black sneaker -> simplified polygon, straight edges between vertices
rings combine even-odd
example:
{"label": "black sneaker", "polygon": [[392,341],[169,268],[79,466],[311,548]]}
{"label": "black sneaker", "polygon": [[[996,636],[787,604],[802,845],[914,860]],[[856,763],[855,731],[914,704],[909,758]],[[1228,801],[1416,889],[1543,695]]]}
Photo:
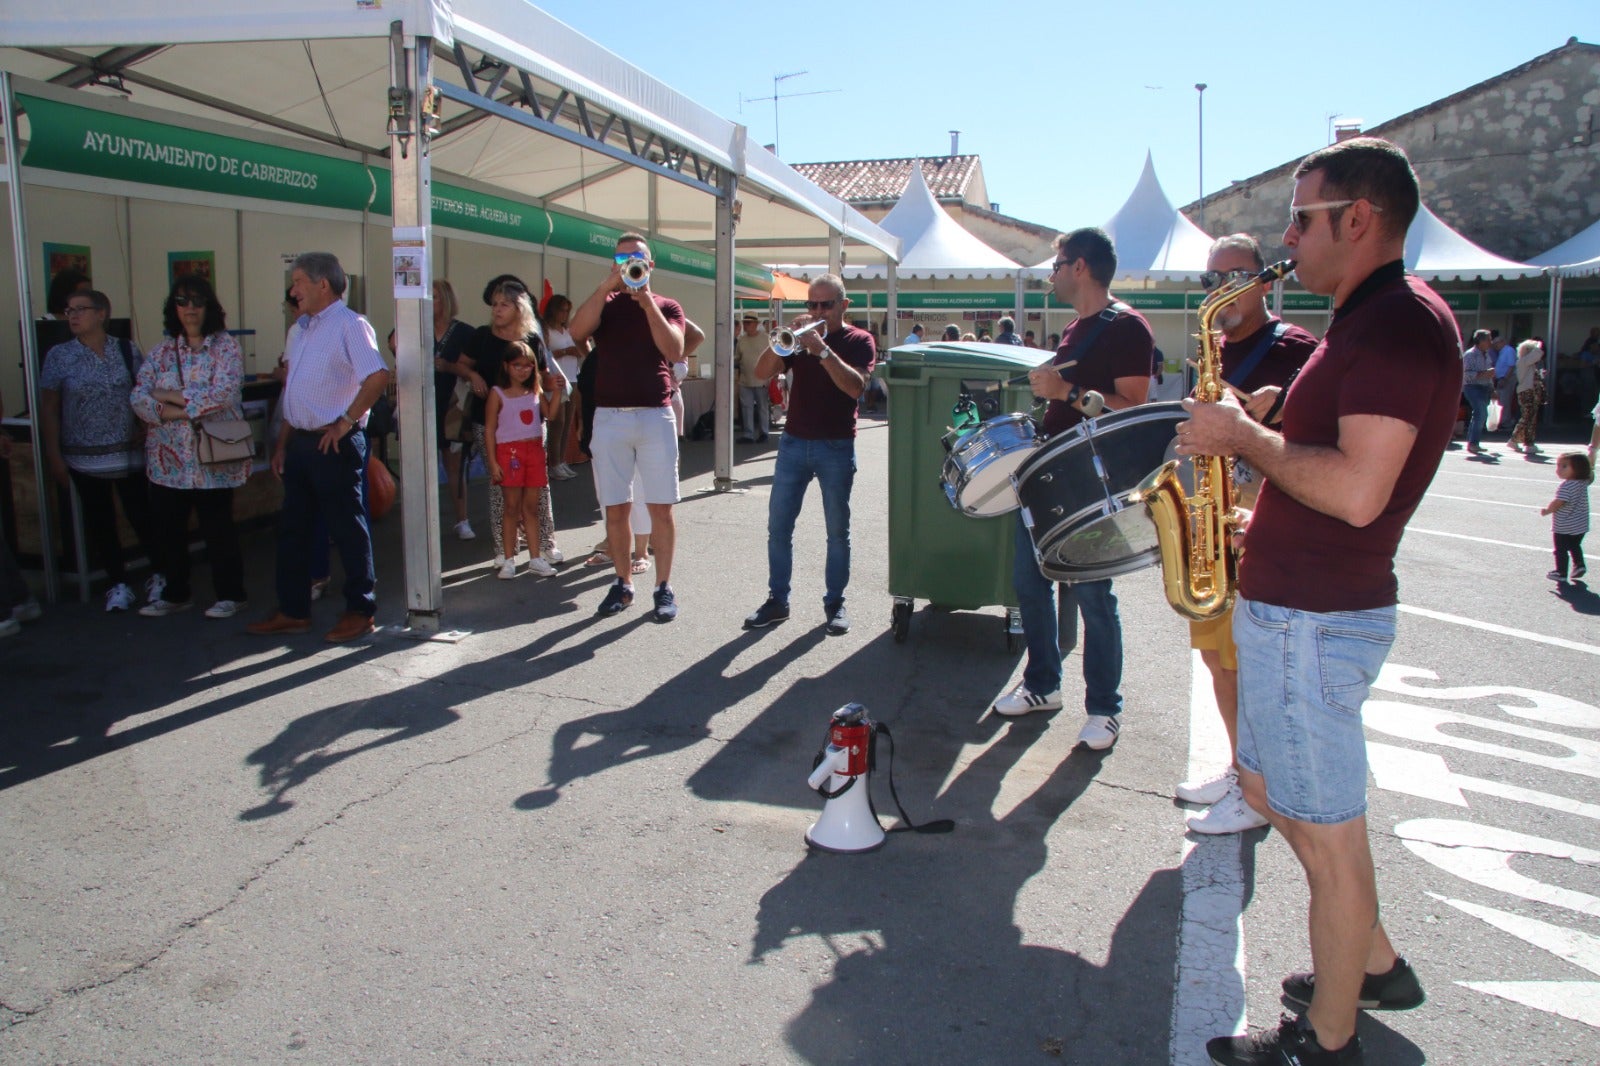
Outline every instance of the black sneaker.
{"label": "black sneaker", "polygon": [[653,616],[656,622],[669,622],[677,617],[678,611],[673,590],[665,583],[661,583],[654,592],[654,610]]}
{"label": "black sneaker", "polygon": [[830,635],[843,635],[848,633],[850,629],[850,622],[843,600],[832,603],[825,603],[826,633]]}
{"label": "black sneaker", "polygon": [[[1384,974],[1364,974],[1357,1004],[1360,1009],[1393,1011],[1413,1009],[1425,1003],[1425,996],[1415,972],[1404,958],[1397,956],[1395,964]],[[1293,973],[1282,981],[1284,999],[1299,1010],[1306,1010],[1311,1002],[1314,986],[1314,973]]]}
{"label": "black sneaker", "polygon": [[1277,1030],[1262,1031],[1242,1036],[1213,1038],[1207,1042],[1207,1052],[1215,1066],[1362,1066],[1364,1058],[1358,1038],[1354,1034],[1342,1048],[1330,1051],[1321,1046],[1314,1032],[1302,1017],[1284,1015]]}
{"label": "black sneaker", "polygon": [[1586,574],[1586,566],[1577,566],[1571,570],[1571,578],[1575,580],[1583,578]]}
{"label": "black sneaker", "polygon": [[634,591],[632,587],[617,580],[609,589],[604,599],[597,609],[597,613],[608,616],[617,614],[632,605],[634,597]]}
{"label": "black sneaker", "polygon": [[790,616],[790,609],[787,603],[769,597],[756,611],[746,617],[744,624],[745,628],[762,628],[787,620]]}

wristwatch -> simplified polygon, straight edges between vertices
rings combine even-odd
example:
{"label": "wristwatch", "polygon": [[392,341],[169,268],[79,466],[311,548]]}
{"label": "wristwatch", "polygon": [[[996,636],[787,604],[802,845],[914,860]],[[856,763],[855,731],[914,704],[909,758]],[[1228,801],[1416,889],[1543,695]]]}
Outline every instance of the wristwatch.
{"label": "wristwatch", "polygon": [[829,359],[834,357],[834,353],[825,345],[817,358],[821,361],[826,361]]}

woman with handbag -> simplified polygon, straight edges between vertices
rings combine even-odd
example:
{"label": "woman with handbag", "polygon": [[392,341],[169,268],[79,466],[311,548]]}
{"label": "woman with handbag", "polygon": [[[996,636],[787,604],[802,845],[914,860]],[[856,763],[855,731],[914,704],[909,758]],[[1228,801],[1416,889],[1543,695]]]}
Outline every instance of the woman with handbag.
{"label": "woman with handbag", "polygon": [[216,602],[203,613],[210,619],[233,617],[246,603],[243,561],[233,517],[233,491],[250,476],[253,441],[242,411],[243,356],[235,340],[225,329],[225,313],[208,281],[192,274],[176,281],[163,307],[165,339],[153,349],[141,367],[131,400],[134,411],[149,427],[146,439],[146,464],[157,531],[156,550],[168,581],[163,595],[140,610],[143,616],[160,617],[192,607],[188,529],[191,512],[196,512],[210,558]]}

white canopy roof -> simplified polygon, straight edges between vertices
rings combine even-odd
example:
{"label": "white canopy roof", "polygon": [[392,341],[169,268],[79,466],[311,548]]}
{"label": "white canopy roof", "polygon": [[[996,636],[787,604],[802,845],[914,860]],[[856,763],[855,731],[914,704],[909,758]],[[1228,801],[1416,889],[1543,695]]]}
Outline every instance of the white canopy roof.
{"label": "white canopy roof", "polygon": [[[745,129],[712,113],[524,0],[395,0],[369,5],[342,0],[286,0],[268,6],[239,0],[128,0],[108,8],[98,0],[60,0],[47,6],[0,0],[0,65],[24,77],[104,94],[98,83],[120,79],[137,103],[377,156],[385,156],[390,22],[402,21],[405,35],[434,38],[434,82],[447,90],[440,134],[432,141],[433,167],[549,206],[588,214],[685,243],[709,245],[714,235],[714,199],[704,187],[719,168],[738,175],[742,238],[814,239],[824,248],[830,228],[868,247],[851,250],[856,258],[877,259],[898,253],[898,240],[761,149],[746,148]],[[540,136],[497,113],[528,115],[530,94],[550,136]],[[467,89],[492,102],[488,114],[459,99]],[[700,179],[702,187],[659,178],[675,174]]]}
{"label": "white canopy roof", "polygon": [[1422,204],[1408,231],[1404,251],[1404,262],[1407,269],[1421,278],[1434,281],[1462,281],[1533,277],[1542,274],[1544,269],[1503,258],[1475,244],[1451,228],[1429,209],[1426,204]]}
{"label": "white canopy roof", "polygon": [[[911,167],[911,176],[904,193],[890,212],[880,220],[879,226],[902,241],[902,253],[896,268],[896,276],[915,278],[1014,278],[1021,265],[988,245],[963,227],[938,204],[927,183],[920,159]],[[844,275],[849,278],[882,278],[887,272],[881,264],[848,267]]]}
{"label": "white canopy roof", "polygon": [[1530,258],[1531,263],[1557,268],[1557,272],[1564,276],[1580,276],[1600,274],[1600,220],[1544,253]]}
{"label": "white canopy roof", "polygon": [[[1212,238],[1171,205],[1154,170],[1152,158],[1148,150],[1144,168],[1133,191],[1123,205],[1102,227],[1112,239],[1117,251],[1119,280],[1165,280],[1180,281],[1196,278],[1205,271]],[[1035,267],[1036,276],[1047,276],[1053,259],[1048,259]]]}

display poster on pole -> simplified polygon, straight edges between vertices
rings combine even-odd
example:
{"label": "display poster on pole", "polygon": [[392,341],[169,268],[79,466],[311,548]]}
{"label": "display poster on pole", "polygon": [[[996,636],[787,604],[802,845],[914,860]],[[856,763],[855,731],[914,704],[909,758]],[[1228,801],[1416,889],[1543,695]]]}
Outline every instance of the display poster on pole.
{"label": "display poster on pole", "polygon": [[399,299],[425,299],[430,295],[431,282],[428,252],[427,227],[393,227],[392,263],[394,282],[394,298]]}

